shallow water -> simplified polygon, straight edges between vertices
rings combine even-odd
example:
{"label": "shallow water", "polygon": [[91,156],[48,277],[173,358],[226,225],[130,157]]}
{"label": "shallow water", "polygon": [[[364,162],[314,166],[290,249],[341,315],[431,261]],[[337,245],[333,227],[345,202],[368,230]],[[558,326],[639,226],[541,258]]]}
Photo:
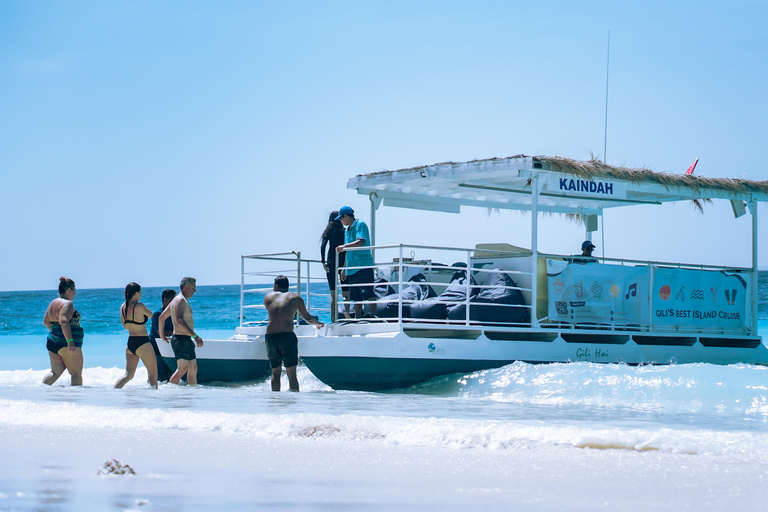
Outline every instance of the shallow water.
{"label": "shallow water", "polygon": [[[418,509],[571,510],[680,510],[763,509],[768,494],[768,368],[745,365],[717,366],[713,365],[635,366],[580,363],[537,365],[517,363],[498,369],[443,377],[406,389],[383,393],[333,391],[299,366],[301,393],[272,393],[267,382],[192,387],[161,385],[159,391],[148,388],[144,367],[122,391],[111,387],[123,372],[125,335],[93,312],[84,350],[86,365],[83,388],[70,388],[66,374],[51,388],[40,383],[48,368],[43,325],[8,325],[0,346],[0,510],[248,510],[266,508],[309,509]],[[207,310],[196,304],[202,293],[191,301],[199,321],[219,331],[203,331],[204,338],[224,337],[237,312],[228,311],[232,298],[211,299]],[[96,476],[101,464],[114,457],[137,469],[134,476]],[[3,310],[23,311],[26,301],[48,303],[36,296],[3,297]],[[98,291],[90,306],[115,295],[114,291]],[[768,335],[768,320],[763,307],[759,330]]]}

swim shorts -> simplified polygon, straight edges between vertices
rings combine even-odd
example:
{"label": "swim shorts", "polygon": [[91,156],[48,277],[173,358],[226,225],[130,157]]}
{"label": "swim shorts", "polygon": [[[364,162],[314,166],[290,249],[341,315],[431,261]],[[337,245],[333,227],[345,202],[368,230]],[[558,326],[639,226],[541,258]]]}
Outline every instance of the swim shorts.
{"label": "swim shorts", "polygon": [[272,369],[280,368],[283,363],[287,368],[298,365],[298,341],[294,332],[284,332],[282,333],[266,334],[266,343],[267,353],[270,363]]}
{"label": "swim shorts", "polygon": [[147,336],[129,336],[127,344],[127,349],[135,355],[136,355],[136,350],[143,345],[150,342],[150,338]]}
{"label": "swim shorts", "polygon": [[190,361],[196,359],[195,344],[192,340],[191,336],[183,335],[173,335],[171,338],[171,346],[174,352],[176,360],[180,360],[181,359]]}
{"label": "swim shorts", "polygon": [[350,298],[354,301],[361,301],[373,298],[375,298],[375,295],[373,287],[374,276],[372,268],[365,268],[367,269],[362,269],[348,276],[348,282],[350,285],[357,284],[363,284],[363,286],[350,286]]}
{"label": "swim shorts", "polygon": [[[62,348],[66,348],[68,345],[60,325],[58,324],[52,324],[51,331],[48,335],[46,344],[47,350],[55,354]],[[82,347],[83,344],[84,334],[83,328],[75,324],[70,326],[75,347]]]}

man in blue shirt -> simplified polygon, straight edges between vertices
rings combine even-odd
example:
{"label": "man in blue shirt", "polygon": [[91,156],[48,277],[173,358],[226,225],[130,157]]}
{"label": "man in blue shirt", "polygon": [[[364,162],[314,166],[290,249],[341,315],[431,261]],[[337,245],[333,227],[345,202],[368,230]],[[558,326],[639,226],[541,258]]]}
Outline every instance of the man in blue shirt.
{"label": "man in blue shirt", "polygon": [[[373,288],[374,276],[373,267],[374,263],[370,250],[358,250],[356,251],[347,251],[345,264],[347,268],[342,271],[342,279],[346,276],[349,280],[351,300],[355,302],[355,318],[362,318],[363,305],[360,301],[373,300],[377,299]],[[345,244],[338,246],[336,251],[340,253],[350,248],[371,246],[369,230],[364,222],[355,218],[353,208],[344,205],[339,211],[339,215],[336,219],[341,221],[345,228]],[[377,311],[376,302],[369,303],[371,313],[375,316]]]}

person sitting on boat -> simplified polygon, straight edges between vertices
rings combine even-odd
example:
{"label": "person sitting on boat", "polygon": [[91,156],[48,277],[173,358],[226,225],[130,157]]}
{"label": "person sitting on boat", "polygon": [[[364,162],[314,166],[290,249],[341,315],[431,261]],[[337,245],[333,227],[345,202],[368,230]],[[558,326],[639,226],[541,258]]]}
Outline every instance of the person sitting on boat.
{"label": "person sitting on boat", "polygon": [[589,240],[587,240],[582,243],[582,253],[580,256],[576,256],[571,259],[571,263],[579,263],[584,264],[597,262],[596,258],[592,254],[596,246]]}
{"label": "person sitting on boat", "polygon": [[[327,275],[327,279],[331,295],[331,315],[332,321],[336,321],[338,312],[336,286],[339,279],[336,264],[336,248],[340,245],[344,244],[344,227],[338,219],[339,212],[334,210],[329,217],[328,223],[321,237],[321,257],[322,263]],[[348,301],[350,300],[349,289],[346,285],[348,280],[346,278],[341,280],[342,287],[341,288],[342,294],[345,300],[344,308],[346,317],[350,318]],[[343,252],[338,254],[338,262],[340,267],[345,267],[345,257],[346,253]],[[326,245],[328,250],[326,255]]]}
{"label": "person sitting on boat", "polygon": [[[363,311],[362,301],[376,299],[374,288],[373,258],[370,250],[359,250],[357,251],[348,251],[346,258],[347,269],[341,271],[341,279],[348,278],[351,300],[355,302],[355,318],[361,318]],[[339,211],[338,219],[346,227],[344,244],[337,247],[337,252],[341,253],[352,247],[371,247],[369,229],[364,222],[355,218],[353,208],[344,205]],[[375,316],[377,311],[375,302],[371,302],[370,311]]]}
{"label": "person sitting on boat", "polygon": [[325,325],[311,315],[306,308],[304,301],[299,294],[289,291],[289,279],[283,275],[275,277],[273,291],[265,295],[264,302],[269,316],[265,339],[268,356],[272,370],[271,377],[271,387],[273,391],[280,391],[282,365],[285,365],[288,378],[290,391],[299,392],[299,385],[296,372],[296,367],[298,363],[298,340],[293,330],[294,317],[297,310],[308,323],[315,325],[318,329]]}
{"label": "person sitting on boat", "polygon": [[[151,321],[150,335],[150,341],[156,356],[158,373],[158,381],[165,382],[169,380],[173,373],[163,359],[156,342],[157,338],[160,338],[159,329],[159,317],[176,295],[175,289],[164,289],[161,296],[162,303],[162,307],[153,313]],[[169,316],[165,321],[164,328],[164,332],[172,332],[173,328],[172,320]]]}

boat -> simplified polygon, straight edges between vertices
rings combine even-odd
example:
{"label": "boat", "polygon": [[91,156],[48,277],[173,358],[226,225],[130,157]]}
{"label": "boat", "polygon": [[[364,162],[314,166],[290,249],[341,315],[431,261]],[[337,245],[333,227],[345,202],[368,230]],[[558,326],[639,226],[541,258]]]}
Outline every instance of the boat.
{"label": "boat", "polygon": [[[435,254],[455,262],[448,267],[458,273],[466,288],[462,304],[445,301],[446,309],[459,312],[442,318],[406,314],[417,305],[423,314],[423,300],[440,303],[440,296],[423,299],[401,293],[391,318],[341,322],[328,325],[320,335],[300,339],[299,350],[303,361],[316,377],[334,389],[377,390],[407,387],[441,375],[472,372],[503,366],[514,362],[545,363],[581,361],[632,364],[735,363],[768,364],[768,350],[758,333],[757,298],[758,256],[757,205],[768,200],[768,182],[678,175],[611,166],[597,160],[581,162],[559,157],[520,156],[441,164],[358,175],[348,181],[348,188],[370,198],[373,247],[377,269],[397,267],[400,276],[411,264],[407,257]],[[586,261],[566,255],[546,254],[538,250],[538,221],[541,214],[561,214],[582,220],[588,240],[606,209],[633,206],[651,207],[677,201],[695,201],[699,205],[710,200],[730,201],[735,217],[751,216],[752,247],[751,268],[597,257]],[[375,246],[376,211],[383,206],[458,213],[465,206],[530,212],[531,238],[529,249],[500,244],[480,244],[467,249],[443,247]],[[522,301],[475,301],[486,290],[503,296],[505,290]],[[401,291],[407,283],[401,278],[388,284]],[[460,275],[467,268],[473,279]]]}
{"label": "boat", "polygon": [[[214,340],[205,339],[203,347],[196,347],[196,356],[198,364],[198,383],[210,384],[219,382],[223,383],[257,381],[266,379],[272,374],[266,351],[263,334],[236,333],[231,338],[223,340]],[[170,344],[161,339],[157,339],[157,344],[162,357],[171,370],[175,371],[177,367],[175,357]]]}
{"label": "boat", "polygon": [[[251,261],[272,263],[281,261],[300,262],[305,265],[310,264],[314,266],[321,265],[319,260],[302,260],[300,253],[289,252],[284,254],[241,255],[241,302],[239,320],[239,325],[229,339],[204,339],[204,346],[195,348],[198,366],[197,381],[202,384],[229,383],[239,383],[265,380],[271,376],[271,368],[267,355],[265,341],[267,313],[263,305],[263,296],[272,289],[272,279],[281,272],[299,278],[293,280],[291,289],[297,292],[297,286],[309,282],[310,277],[294,267],[284,270],[270,270],[264,271],[252,270],[246,265]],[[163,359],[173,372],[177,368],[175,356],[170,344],[158,338],[156,342]],[[317,329],[296,319],[294,329],[299,337],[306,338],[316,334]],[[329,292],[311,294],[310,286],[306,285],[306,289],[303,294],[308,305],[313,306],[312,299],[319,295],[329,301],[330,297]],[[312,307],[313,313],[329,311],[328,307],[318,308]],[[313,279],[325,281],[324,273],[322,278],[318,277]]]}
{"label": "boat", "polygon": [[[370,314],[330,323],[320,330],[296,323],[300,358],[317,378],[334,389],[376,391],[408,387],[439,376],[497,368],[519,361],[530,363],[563,363],[580,361],[637,365],[699,363],[768,365],[768,350],[758,332],[757,299],[758,255],[757,205],[768,200],[768,182],[671,174],[612,166],[596,160],[582,162],[560,157],[521,156],[439,164],[356,175],[346,187],[368,197],[377,297],[365,305]],[[546,214],[563,215],[582,222],[587,240],[591,240],[606,209],[634,206],[652,207],[672,202],[692,201],[698,206],[714,200],[729,201],[736,219],[751,218],[751,267],[552,254],[538,250],[539,216]],[[505,243],[478,243],[471,247],[375,244],[376,213],[381,206],[456,213],[467,207],[530,212],[531,247],[518,247]],[[300,252],[242,255],[241,322],[230,344],[250,344],[250,357],[263,350],[264,325],[243,320],[247,311],[258,310],[264,289],[276,274],[287,274],[313,313],[328,314],[329,299],[320,288],[326,277],[318,260],[302,258]],[[246,279],[254,279],[255,289],[246,285]],[[203,346],[198,367],[204,368]],[[216,355],[226,369],[226,356]],[[247,270],[245,265],[256,264],[257,270]]]}

